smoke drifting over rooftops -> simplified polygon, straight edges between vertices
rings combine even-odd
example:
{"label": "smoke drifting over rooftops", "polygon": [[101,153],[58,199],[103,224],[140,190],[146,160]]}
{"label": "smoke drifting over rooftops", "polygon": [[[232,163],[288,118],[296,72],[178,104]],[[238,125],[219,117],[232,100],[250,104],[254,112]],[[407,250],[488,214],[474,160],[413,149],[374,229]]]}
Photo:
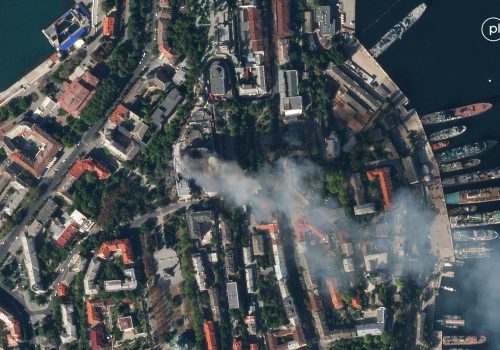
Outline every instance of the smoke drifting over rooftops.
{"label": "smoke drifting over rooftops", "polygon": [[270,222],[277,211],[283,213],[293,222],[302,218],[327,232],[332,232],[336,223],[341,221],[342,230],[348,233],[346,238],[353,243],[365,243],[369,238],[378,239],[374,232],[376,225],[382,239],[391,251],[393,238],[399,234],[406,238],[400,249],[405,258],[398,259],[398,266],[387,266],[391,270],[403,274],[407,272],[417,273],[428,272],[433,265],[433,259],[430,260],[428,238],[434,213],[432,209],[418,203],[417,196],[407,190],[400,190],[394,194],[394,207],[380,216],[372,223],[362,226],[344,216],[343,210],[339,208],[335,199],[331,198],[324,199],[324,175],[321,168],[309,160],[298,161],[288,158],[283,158],[270,165],[262,166],[257,173],[245,172],[237,163],[225,161],[211,155],[205,155],[201,158],[194,159],[187,156],[183,158],[185,169],[184,177],[193,179],[198,186],[210,193],[215,193],[239,206],[250,205],[257,222]]}

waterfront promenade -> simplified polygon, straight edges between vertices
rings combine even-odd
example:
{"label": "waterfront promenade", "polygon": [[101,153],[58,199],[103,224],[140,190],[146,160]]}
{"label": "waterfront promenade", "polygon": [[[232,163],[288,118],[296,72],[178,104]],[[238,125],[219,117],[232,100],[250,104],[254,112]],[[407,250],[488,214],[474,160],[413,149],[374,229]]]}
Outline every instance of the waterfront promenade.
{"label": "waterfront promenade", "polygon": [[54,65],[54,63],[50,58],[47,59],[11,86],[7,89],[1,92],[0,93],[0,106],[4,105],[13,98],[19,95],[22,95],[30,88],[37,85],[38,81],[49,72]]}

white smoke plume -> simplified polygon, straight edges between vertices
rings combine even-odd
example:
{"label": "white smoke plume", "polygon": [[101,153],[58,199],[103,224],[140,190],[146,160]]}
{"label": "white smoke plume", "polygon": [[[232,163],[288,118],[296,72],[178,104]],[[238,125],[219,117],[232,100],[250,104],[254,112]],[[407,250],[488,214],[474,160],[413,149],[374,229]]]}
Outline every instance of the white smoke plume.
{"label": "white smoke plume", "polygon": [[[331,232],[341,211],[336,204],[336,200],[328,197],[325,201],[323,188],[324,176],[321,168],[309,160],[299,161],[284,157],[271,165],[264,166],[256,173],[245,172],[237,163],[225,161],[213,156],[205,155],[200,159],[194,159],[187,156],[183,158],[185,169],[184,177],[193,179],[198,186],[209,192],[214,192],[237,205],[250,205],[258,222],[270,222],[273,213],[280,212],[284,214],[293,222],[298,219],[303,218],[326,232]],[[394,196],[394,208],[376,219],[378,225],[386,224],[388,233],[389,248],[396,227],[401,226],[400,232],[408,239],[405,249],[405,259],[401,259],[401,266],[388,266],[392,270],[398,269],[403,272],[420,273],[428,272],[433,265],[433,260],[421,255],[429,253],[428,237],[434,213],[419,202],[414,194],[406,190],[400,190]],[[342,228],[348,235],[347,239],[353,244],[366,242],[372,225],[362,225],[343,217]]]}

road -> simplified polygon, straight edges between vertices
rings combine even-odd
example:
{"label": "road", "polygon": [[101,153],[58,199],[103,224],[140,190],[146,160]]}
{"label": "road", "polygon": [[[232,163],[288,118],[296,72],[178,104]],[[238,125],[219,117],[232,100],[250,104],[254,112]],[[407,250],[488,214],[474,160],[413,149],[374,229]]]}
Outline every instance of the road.
{"label": "road", "polygon": [[[102,118],[97,121],[84,133],[80,142],[76,147],[65,149],[63,154],[53,167],[47,173],[38,186],[39,189],[46,185],[45,191],[30,205],[26,214],[20,223],[7,235],[0,242],[0,261],[2,261],[13,248],[22,231],[33,218],[57,188],[75,161],[83,155],[88,153],[95,147],[100,145],[100,141],[95,139],[95,135],[102,127],[106,119]],[[129,81],[113,105],[103,114],[106,116],[110,114],[117,104],[135,83],[147,70],[153,60],[152,49],[156,42],[153,38],[155,33],[153,29],[151,36],[145,46],[144,51],[144,55],[139,64],[133,72]],[[53,290],[49,304],[40,308],[35,310],[26,303],[22,295],[8,291],[8,293],[21,302],[31,317],[37,318],[49,313],[53,305],[53,297],[57,284],[67,277],[67,267],[71,258],[78,248],[78,244],[72,251],[61,265],[63,270],[56,279],[51,286]],[[188,207],[191,203],[178,203],[159,209],[143,218],[136,218],[137,222],[156,216],[163,216],[173,212],[183,207]],[[92,43],[87,46],[88,55],[81,65],[87,65],[89,61],[91,54],[99,45],[99,36]],[[148,15],[147,20],[146,27],[154,28],[153,22],[155,18],[153,15]],[[26,94],[30,93],[36,89],[33,85],[26,91]]]}

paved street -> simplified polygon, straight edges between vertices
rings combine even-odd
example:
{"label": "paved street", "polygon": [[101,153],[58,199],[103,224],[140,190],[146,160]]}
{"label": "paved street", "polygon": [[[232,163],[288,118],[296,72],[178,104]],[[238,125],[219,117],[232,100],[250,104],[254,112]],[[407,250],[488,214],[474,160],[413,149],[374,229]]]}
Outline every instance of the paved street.
{"label": "paved street", "polygon": [[[0,240],[0,261],[4,259],[9,252],[14,253],[21,244],[19,236],[26,226],[30,223],[34,216],[57,188],[71,167],[77,159],[88,153],[94,148],[100,146],[100,138],[94,138],[105,122],[105,118],[101,118],[93,124],[89,130],[84,133],[80,142],[74,147],[64,149],[63,155],[59,158],[52,168],[48,170],[39,184],[39,188],[46,186],[46,190],[30,205],[27,213],[19,225],[14,228],[10,233]],[[30,316],[32,322],[36,322],[52,310],[56,286],[59,282],[74,278],[68,268],[69,263],[73,255],[78,252],[79,243],[60,265],[61,272],[51,286],[50,302],[46,305],[39,306],[27,300],[26,293],[6,291],[23,305]],[[107,110],[104,115],[109,115],[133,84],[145,74],[149,68],[153,59],[151,52],[156,42],[153,38],[155,34],[153,30],[153,35],[145,46],[143,58],[132,74],[128,83],[124,88],[112,107]],[[157,210],[149,216],[137,218],[137,223],[144,222],[150,217],[166,215],[190,204],[191,203],[177,203]],[[86,47],[87,57],[82,61],[81,66],[88,66],[91,55],[99,45],[99,36]],[[32,82],[29,88],[23,90],[22,96],[35,92],[39,93],[36,82],[42,77],[58,68],[58,64]],[[147,19],[149,23],[146,25],[151,27],[155,17],[151,15]],[[42,101],[38,102],[31,107],[33,111]],[[93,6],[98,7],[98,1],[95,0]],[[20,121],[22,116],[18,116],[15,121]]]}

